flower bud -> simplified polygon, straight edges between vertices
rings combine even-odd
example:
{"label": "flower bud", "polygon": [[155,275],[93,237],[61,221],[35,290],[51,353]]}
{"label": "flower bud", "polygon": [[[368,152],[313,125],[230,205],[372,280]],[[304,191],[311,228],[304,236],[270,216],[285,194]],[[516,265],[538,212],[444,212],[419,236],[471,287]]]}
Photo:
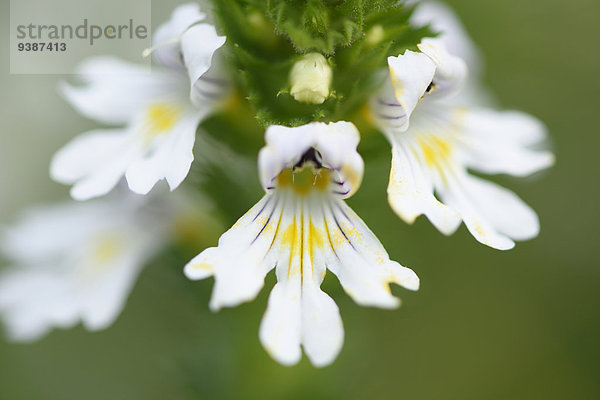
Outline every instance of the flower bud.
{"label": "flower bud", "polygon": [[382,26],[380,25],[375,25],[367,32],[365,40],[366,44],[370,46],[375,46],[379,44],[384,38],[384,31]]}
{"label": "flower bud", "polygon": [[310,53],[305,55],[298,61],[294,65],[290,73],[291,89],[290,94],[299,102],[314,104],[322,104],[329,95],[332,78],[332,70],[324,56],[318,53]]}

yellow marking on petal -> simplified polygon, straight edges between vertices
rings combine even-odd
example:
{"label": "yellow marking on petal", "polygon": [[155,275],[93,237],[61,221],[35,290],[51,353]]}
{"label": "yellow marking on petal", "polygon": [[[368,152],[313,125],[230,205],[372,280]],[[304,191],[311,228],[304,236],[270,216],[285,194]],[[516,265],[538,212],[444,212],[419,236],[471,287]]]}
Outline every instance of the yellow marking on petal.
{"label": "yellow marking on petal", "polygon": [[318,248],[323,248],[324,246],[324,236],[322,232],[313,224],[311,219],[309,223],[309,235],[311,242],[312,246]]}
{"label": "yellow marking on petal", "polygon": [[452,154],[452,144],[447,140],[434,135],[430,135],[425,138],[419,140],[419,145],[423,153],[425,161],[430,168],[440,168],[443,164],[449,160]]}
{"label": "yellow marking on petal", "polygon": [[292,170],[288,169],[283,171],[278,175],[277,180],[278,186],[283,188],[284,187],[292,186],[294,183],[294,179]]}
{"label": "yellow marking on petal", "polygon": [[288,169],[281,172],[278,177],[278,188],[291,187],[298,195],[306,195],[315,190],[322,191],[326,190],[330,184],[330,174],[329,170],[322,168],[316,170],[310,167],[304,167],[302,168]]}
{"label": "yellow marking on petal", "polygon": [[350,223],[344,221],[340,223],[346,236],[354,243],[361,244],[364,240],[364,234]]}
{"label": "yellow marking on petal", "polygon": [[[326,237],[329,244],[331,248],[335,250],[338,245],[339,247],[338,238],[333,236],[330,230],[326,220],[324,218],[324,225]],[[337,233],[337,230],[336,232],[333,233]]]}
{"label": "yellow marking on petal", "polygon": [[404,107],[404,102],[400,100],[402,99],[405,93],[404,89],[404,85],[402,79],[398,78],[394,71],[391,67],[389,67],[391,80],[395,96],[397,101]]}
{"label": "yellow marking on petal", "polygon": [[292,248],[295,242],[296,230],[296,220],[294,216],[294,219],[292,223],[287,227],[283,233],[281,241],[282,245],[286,246],[287,247]]}
{"label": "yellow marking on petal", "polygon": [[394,154],[391,161],[390,175],[388,193],[393,186],[395,192],[400,192],[403,187],[404,179],[405,179],[402,174],[398,165],[397,156]]}
{"label": "yellow marking on petal", "polygon": [[[314,269],[314,257],[316,252],[324,247],[324,234],[313,224],[312,220],[309,220],[308,235],[308,248],[311,264]],[[323,277],[325,276],[323,272]]]}
{"label": "yellow marking on petal", "polygon": [[464,120],[468,117],[469,113],[469,109],[466,107],[457,107],[454,114],[453,126],[461,126],[463,125],[465,121]]}
{"label": "yellow marking on petal", "polygon": [[264,215],[260,217],[256,219],[257,220],[252,223],[255,224],[261,227],[262,231],[261,235],[271,234],[270,233],[277,227],[278,227],[279,222],[274,219],[270,218],[269,215]]}
{"label": "yellow marking on petal", "polygon": [[[339,227],[335,226],[332,235],[334,249],[343,245],[349,241],[347,240],[351,238],[350,237],[346,231],[346,226],[340,224],[341,227]],[[346,236],[343,235],[346,234]]]}
{"label": "yellow marking on petal", "polygon": [[449,172],[448,167],[452,158],[453,152],[453,144],[448,139],[432,134],[428,134],[418,138],[418,143],[425,162],[430,169],[437,171],[444,182],[448,181],[445,175]]}
{"label": "yellow marking on petal", "polygon": [[213,271],[213,266],[209,264],[203,263],[199,263],[201,264],[193,264],[192,267],[193,269],[202,270]]}
{"label": "yellow marking on petal", "polygon": [[351,191],[348,195],[348,198],[357,191],[362,181],[362,174],[354,169],[347,165],[343,165],[341,173],[344,175],[344,179],[349,183],[351,187]]}
{"label": "yellow marking on petal", "polygon": [[477,233],[483,237],[487,236],[486,235],[485,232],[483,228],[480,224],[477,224],[474,228],[474,229]]}
{"label": "yellow marking on petal", "polygon": [[[315,226],[309,218],[307,230],[305,233],[304,220],[305,216],[301,214],[299,222],[296,216],[295,216],[291,224],[284,231],[281,238],[281,246],[285,248],[289,249],[290,253],[288,269],[288,276],[293,276],[302,275],[305,273],[313,274],[313,270],[305,270],[305,267],[313,269],[314,263],[314,259],[316,252],[324,248],[326,239],[325,233]],[[308,259],[305,258],[305,249],[308,253]],[[297,225],[298,221],[301,225]]]}
{"label": "yellow marking on petal", "polygon": [[297,220],[295,215],[292,222],[287,228],[286,228],[282,236],[281,243],[283,247],[289,248],[290,252],[288,268],[288,276],[300,272],[294,264],[294,260],[298,255],[299,247],[297,244]]}
{"label": "yellow marking on petal", "polygon": [[265,229],[267,229],[267,227],[266,225],[269,220],[269,216],[268,215],[264,215],[256,219],[255,223],[258,225],[263,226],[265,226]]}
{"label": "yellow marking on petal", "polygon": [[145,134],[148,141],[159,135],[166,133],[172,130],[177,123],[182,112],[181,108],[171,103],[162,102],[158,103],[154,103],[149,106],[146,111],[146,117]]}
{"label": "yellow marking on petal", "polygon": [[390,282],[392,281],[389,277],[388,278],[384,278],[381,283],[384,289],[384,291],[390,294],[392,293],[391,290],[389,283]]}
{"label": "yellow marking on petal", "polygon": [[100,237],[94,245],[91,254],[92,259],[99,264],[104,264],[109,262],[117,257],[121,251],[123,246],[116,236],[109,235],[105,235],[107,236]]}

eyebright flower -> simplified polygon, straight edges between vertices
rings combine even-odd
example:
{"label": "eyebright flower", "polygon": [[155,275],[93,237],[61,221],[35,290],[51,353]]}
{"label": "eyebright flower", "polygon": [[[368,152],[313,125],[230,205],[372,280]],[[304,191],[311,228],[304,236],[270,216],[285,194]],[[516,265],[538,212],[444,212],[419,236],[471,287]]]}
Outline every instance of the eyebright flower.
{"label": "eyebright flower", "polygon": [[150,73],[144,68],[109,57],[94,58],[83,63],[79,70],[85,86],[77,87],[65,84],[61,88],[66,99],[83,115],[109,125],[125,125],[125,128],[92,130],[76,138],[56,154],[51,163],[51,175],[56,181],[73,185],[71,192],[73,198],[83,200],[106,194],[125,176],[131,190],[141,194],[147,194],[159,180],[166,179],[172,191],[178,187],[187,175],[194,157],[192,151],[199,122],[212,111],[223,94],[225,81],[215,76],[211,64],[215,51],[225,43],[225,37],[218,36],[213,25],[199,22],[205,18],[196,5],[185,5],[175,10],[170,21],[157,30],[156,40],[161,40],[152,51],[159,66]]}
{"label": "eyebright flower", "polygon": [[[190,280],[215,279],[209,307],[214,311],[253,300],[263,287],[266,275],[274,268],[277,282],[272,289],[259,332],[260,343],[275,360],[288,366],[300,361],[303,350],[314,366],[327,366],[338,356],[344,342],[344,328],[337,304],[320,288],[329,269],[337,278],[345,291],[358,305],[393,308],[401,303],[389,290],[392,282],[410,290],[419,290],[419,277],[411,270],[392,260],[378,239],[345,201],[360,189],[365,165],[357,150],[360,135],[350,121],[367,101],[374,121],[392,145],[392,167],[387,191],[390,206],[408,224],[423,214],[444,234],[453,234],[463,221],[477,241],[501,250],[539,234],[537,214],[512,192],[469,173],[528,175],[552,165],[554,156],[542,148],[547,132],[538,120],[520,112],[502,112],[481,107],[479,54],[447,7],[434,2],[421,2],[415,12],[403,8],[417,0],[368,2],[356,1],[348,8],[335,1],[285,1],[212,1],[219,32],[195,3],[180,6],[155,33],[153,47],[143,52],[157,63],[152,70],[108,57],[90,59],[80,67],[82,86],[61,85],[63,95],[80,113],[114,129],[98,129],[82,134],[56,153],[51,165],[51,177],[70,186],[73,199],[86,200],[109,193],[124,177],[131,191],[146,195],[163,178],[173,191],[186,179],[194,159],[193,148],[197,139],[209,145],[198,158],[226,167],[206,176],[206,184],[225,211],[229,197],[220,177],[242,185],[247,181],[247,154],[262,144],[262,134],[251,134],[266,125],[266,144],[258,153],[258,169],[265,196],[220,237],[217,246],[202,251],[183,268]],[[88,330],[104,329],[116,319],[141,268],[174,237],[171,229],[187,206],[171,193],[168,202],[150,197],[135,197],[128,191],[85,203],[72,203],[33,211],[0,235],[0,249],[12,265],[0,273],[0,316],[14,340],[35,340],[55,327],[70,327],[81,321]],[[202,125],[211,135],[197,134],[199,124],[220,106],[232,85],[240,94],[233,117],[224,113]],[[387,58],[386,84],[377,88]],[[277,94],[288,90],[295,101]],[[420,39],[442,30],[436,39]],[[223,76],[228,69],[239,76]]]}
{"label": "eyebright flower", "polygon": [[110,326],[120,313],[131,289],[144,264],[161,250],[167,243],[169,226],[174,214],[166,203],[122,194],[83,203],[72,202],[30,210],[12,227],[6,229],[1,238],[3,256],[12,264],[0,274],[0,316],[10,338],[17,341],[30,341],[38,339],[54,328],[69,328],[80,322],[89,330],[99,330]]}
{"label": "eyebright flower", "polygon": [[270,294],[267,310],[262,321],[259,334],[261,342],[270,355],[280,363],[288,365],[297,363],[301,357],[301,345],[314,366],[323,366],[332,362],[340,351],[344,335],[342,323],[336,303],[319,288],[328,269],[334,273],[347,293],[360,305],[390,308],[399,306],[399,300],[390,293],[389,284],[395,283],[411,290],[418,290],[419,280],[413,271],[391,260],[380,242],[359,217],[343,201],[354,194],[360,185],[363,174],[363,160],[356,151],[359,140],[358,130],[349,122],[313,123],[298,127],[270,126],[266,133],[266,145],[259,153],[260,180],[267,194],[228,231],[220,237],[218,247],[206,249],[185,266],[185,275],[194,280],[215,276],[215,284],[210,304],[212,310],[233,306],[254,299],[264,284],[264,278],[271,269],[276,268],[277,283]]}
{"label": "eyebright flower", "polygon": [[487,245],[502,250],[513,248],[515,240],[525,240],[535,237],[539,231],[539,222],[536,213],[513,193],[495,184],[483,180],[468,173],[468,169],[489,174],[503,173],[518,176],[526,176],[552,165],[554,158],[550,152],[537,149],[546,139],[546,129],[537,119],[520,112],[501,112],[475,106],[471,97],[460,96],[469,72],[464,60],[449,54],[440,39],[424,39],[419,46],[420,52],[406,51],[404,55],[388,58],[390,75],[388,82],[372,102],[372,112],[378,125],[392,145],[393,158],[388,193],[389,204],[399,216],[409,224],[423,213],[443,234],[452,234],[463,220],[474,238]]}
{"label": "eyebright flower", "polygon": [[330,87],[332,79],[332,70],[324,56],[318,53],[308,53],[295,63],[290,73],[291,89],[290,94],[299,102],[314,104],[321,104],[326,100],[330,93]]}

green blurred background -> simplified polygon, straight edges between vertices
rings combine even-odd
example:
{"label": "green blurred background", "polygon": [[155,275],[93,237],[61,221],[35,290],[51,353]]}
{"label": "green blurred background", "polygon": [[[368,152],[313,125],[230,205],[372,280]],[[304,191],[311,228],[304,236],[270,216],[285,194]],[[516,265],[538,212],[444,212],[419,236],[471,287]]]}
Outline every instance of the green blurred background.
{"label": "green blurred background", "polygon": [[[496,179],[516,191],[539,212],[543,227],[539,239],[517,245],[515,250],[501,253],[478,244],[463,229],[446,239],[421,218],[412,228],[397,220],[387,206],[384,194],[389,164],[387,155],[367,166],[365,184],[350,203],[378,235],[394,259],[414,268],[423,282],[418,294],[394,288],[404,301],[403,307],[394,311],[361,308],[348,299],[330,273],[324,285],[340,307],[346,330],[346,344],[336,363],[324,369],[314,369],[305,359],[295,368],[282,367],[269,358],[258,343],[258,328],[269,292],[264,289],[257,301],[212,315],[207,308],[212,282],[188,282],[168,256],[148,267],[141,276],[120,319],[109,330],[91,334],[78,327],[69,331],[57,331],[32,346],[0,342],[0,399],[334,399],[600,399],[600,259],[598,245],[600,215],[598,178],[600,65],[598,50],[600,3],[596,0],[504,0],[449,0],[486,57],[486,81],[504,107],[521,109],[540,117],[549,126],[558,161],[553,169],[529,180]],[[4,35],[0,47],[3,61],[0,68],[0,223],[12,222],[16,211],[26,206],[67,198],[67,189],[49,181],[47,168],[51,155],[70,137],[93,126],[58,99],[55,89],[59,76],[9,76],[8,46],[9,2],[2,0],[0,14]],[[154,26],[165,20],[177,2],[153,1]]]}

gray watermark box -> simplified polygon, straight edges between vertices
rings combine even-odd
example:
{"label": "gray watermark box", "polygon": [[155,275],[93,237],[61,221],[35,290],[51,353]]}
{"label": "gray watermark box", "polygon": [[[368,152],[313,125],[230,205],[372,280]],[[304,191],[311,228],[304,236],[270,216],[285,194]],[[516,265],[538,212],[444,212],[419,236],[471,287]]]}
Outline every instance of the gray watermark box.
{"label": "gray watermark box", "polygon": [[145,66],[150,70],[150,58],[143,58],[143,51],[151,46],[151,0],[10,0],[10,73],[15,74],[75,74],[77,65],[85,59],[96,56],[113,56]]}

